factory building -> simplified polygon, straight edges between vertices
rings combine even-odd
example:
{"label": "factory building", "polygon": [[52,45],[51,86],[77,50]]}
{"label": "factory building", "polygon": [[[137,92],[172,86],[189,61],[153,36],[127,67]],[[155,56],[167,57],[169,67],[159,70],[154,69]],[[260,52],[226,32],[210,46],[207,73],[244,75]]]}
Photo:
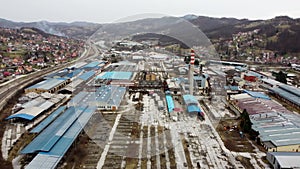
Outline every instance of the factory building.
{"label": "factory building", "polygon": [[260,141],[269,152],[300,152],[300,120],[300,116],[292,113],[285,113],[268,111],[257,114],[250,115],[250,119],[252,123],[252,129],[260,134],[258,137]]}
{"label": "factory building", "polygon": [[56,112],[58,117],[49,119],[45,119],[41,124],[46,124],[48,125],[36,126],[39,128],[34,128],[39,134],[24,148],[22,150],[19,154],[28,155],[35,155],[31,162],[25,167],[28,169],[34,169],[39,168],[48,169],[57,168],[60,162],[73,144],[84,128],[95,111],[97,107],[91,106],[80,106],[78,107],[71,107],[64,111],[65,108],[60,109],[59,112]]}
{"label": "factory building", "polygon": [[196,113],[200,116],[204,117],[204,113],[201,108],[197,99],[192,95],[183,95],[183,98],[186,109],[188,113]]}
{"label": "factory building", "polygon": [[126,92],[126,88],[124,87],[115,86],[111,85],[107,85],[109,86],[103,86],[99,88],[96,92],[96,99],[97,105],[99,110],[112,110],[114,111],[118,109],[124,96]]}
{"label": "factory building", "polygon": [[169,91],[167,91],[166,94],[166,101],[168,109],[169,114],[170,113],[173,112],[175,107],[173,99]]}
{"label": "factory building", "polygon": [[113,71],[111,72],[104,72],[97,76],[96,79],[96,80],[100,79],[113,80],[131,80],[133,73],[131,72],[121,72]]}
{"label": "factory building", "polygon": [[300,89],[296,87],[284,84],[275,80],[271,79],[262,79],[261,82],[260,86],[266,89],[268,89],[269,93],[278,98],[288,103],[296,108],[300,109]]}
{"label": "factory building", "polygon": [[[36,118],[45,112],[49,110],[53,107],[58,103],[62,101],[65,97],[64,95],[54,95],[43,93],[40,97],[36,97],[36,98],[32,100],[20,105],[19,110],[14,114],[6,118],[6,120],[21,119],[25,120],[30,121]],[[46,99],[42,97],[44,96],[45,97],[45,95],[49,95],[51,97]]]}
{"label": "factory building", "polygon": [[45,93],[43,92],[53,93],[57,91],[65,86],[69,83],[70,83],[70,79],[64,78],[49,78],[51,79],[47,79],[32,86],[25,89],[25,93],[35,92],[36,93]]}
{"label": "factory building", "polygon": [[99,61],[93,61],[95,62],[91,62],[83,66],[82,69],[86,70],[86,71],[98,69],[101,67],[99,65],[105,62]]}
{"label": "factory building", "polygon": [[284,107],[278,103],[271,100],[267,97],[261,93],[248,91],[242,94],[232,95],[231,98],[230,103],[232,103],[232,109],[237,110],[236,112],[240,113],[246,110],[249,115],[252,125],[252,129],[258,133],[258,137],[257,138],[267,151],[272,152],[300,152],[300,116],[288,110]]}
{"label": "factory building", "polygon": [[203,75],[194,76],[194,81],[196,86],[201,94],[206,94],[208,93],[209,85],[209,75],[207,74],[201,74]]}
{"label": "factory building", "polygon": [[300,109],[300,89],[295,87],[283,84],[282,84],[277,87],[274,87],[269,89],[271,94],[272,94],[278,98],[279,98],[284,101],[289,103],[293,106],[299,109]]}
{"label": "factory building", "polygon": [[299,162],[300,157],[300,153],[281,152],[280,152],[268,152],[267,155],[267,159],[271,165],[272,165],[274,169],[299,169],[300,167],[300,160]]}
{"label": "factory building", "polygon": [[76,78],[80,73],[81,75],[82,70],[81,69],[77,69],[73,70],[66,69],[58,72],[56,72],[51,74],[44,77],[44,79],[49,79],[56,78],[54,79],[61,78],[65,78],[72,79]]}
{"label": "factory building", "polygon": [[180,95],[181,93],[180,87],[178,79],[174,79],[170,80],[172,79],[168,79],[166,80],[168,87],[169,91],[174,95]]}

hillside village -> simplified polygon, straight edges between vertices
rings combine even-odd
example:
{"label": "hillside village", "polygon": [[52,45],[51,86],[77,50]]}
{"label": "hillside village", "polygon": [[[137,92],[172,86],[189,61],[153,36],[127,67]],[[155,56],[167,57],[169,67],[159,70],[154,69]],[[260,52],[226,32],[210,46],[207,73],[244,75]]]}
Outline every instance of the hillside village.
{"label": "hillside village", "polygon": [[33,28],[12,29],[6,28],[0,28],[0,79],[4,81],[12,77],[12,76],[26,74],[39,69],[70,61],[73,59],[78,57],[83,50],[84,42],[82,41],[69,38],[56,36],[45,33],[37,29]]}

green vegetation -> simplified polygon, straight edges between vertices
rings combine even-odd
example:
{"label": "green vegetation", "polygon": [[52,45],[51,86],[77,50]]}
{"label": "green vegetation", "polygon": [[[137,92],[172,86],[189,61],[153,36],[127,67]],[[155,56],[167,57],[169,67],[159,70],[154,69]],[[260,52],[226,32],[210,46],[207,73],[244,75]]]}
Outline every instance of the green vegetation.
{"label": "green vegetation", "polygon": [[275,75],[276,78],[274,79],[282,83],[287,84],[287,75],[281,71],[279,71],[279,73]]}
{"label": "green vegetation", "polygon": [[250,120],[248,112],[247,112],[245,109],[241,115],[241,121],[240,126],[243,132],[248,133],[252,130],[251,129],[252,124]]}

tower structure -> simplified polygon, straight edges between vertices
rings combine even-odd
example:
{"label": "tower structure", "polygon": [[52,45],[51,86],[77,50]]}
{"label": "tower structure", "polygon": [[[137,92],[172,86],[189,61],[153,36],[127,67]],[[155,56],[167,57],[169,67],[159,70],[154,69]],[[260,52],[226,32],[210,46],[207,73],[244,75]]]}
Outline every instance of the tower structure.
{"label": "tower structure", "polygon": [[193,49],[191,49],[191,55],[190,62],[189,77],[189,86],[190,84],[189,88],[190,94],[193,95],[194,87],[194,66],[195,58],[195,54]]}

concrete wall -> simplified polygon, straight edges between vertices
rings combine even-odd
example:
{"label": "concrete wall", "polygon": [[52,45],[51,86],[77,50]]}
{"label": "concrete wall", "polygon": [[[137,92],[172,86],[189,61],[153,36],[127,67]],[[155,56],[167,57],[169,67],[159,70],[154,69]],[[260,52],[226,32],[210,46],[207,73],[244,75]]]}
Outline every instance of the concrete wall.
{"label": "concrete wall", "polygon": [[280,146],[282,147],[272,148],[268,149],[269,152],[300,152],[300,144],[296,144],[296,145]]}

